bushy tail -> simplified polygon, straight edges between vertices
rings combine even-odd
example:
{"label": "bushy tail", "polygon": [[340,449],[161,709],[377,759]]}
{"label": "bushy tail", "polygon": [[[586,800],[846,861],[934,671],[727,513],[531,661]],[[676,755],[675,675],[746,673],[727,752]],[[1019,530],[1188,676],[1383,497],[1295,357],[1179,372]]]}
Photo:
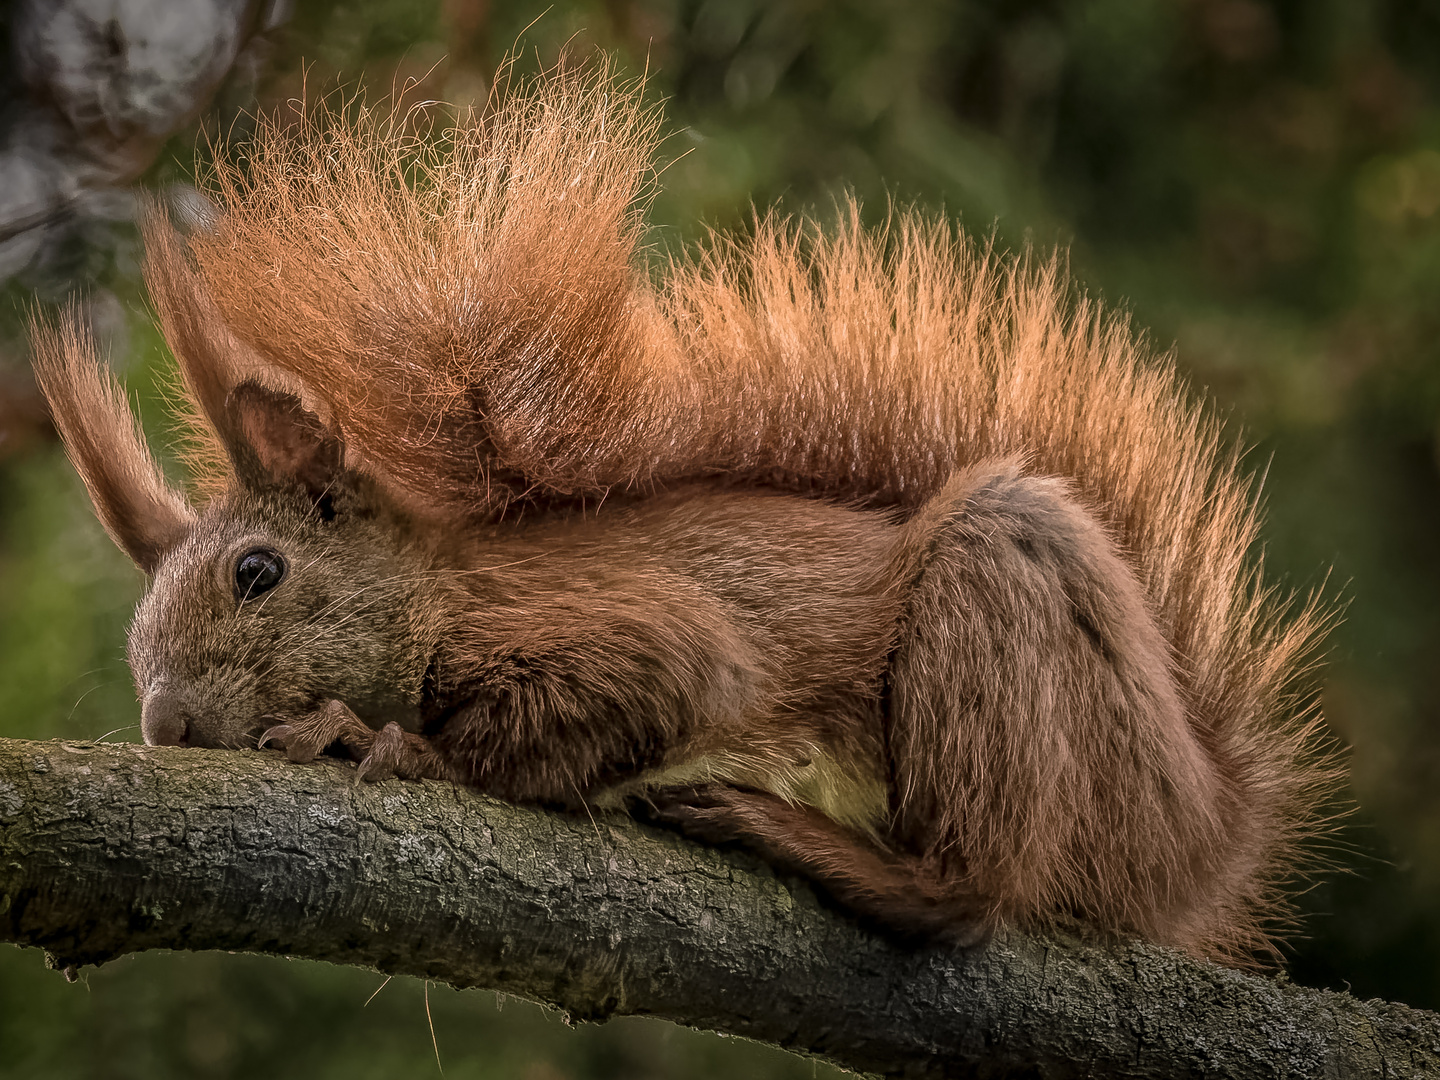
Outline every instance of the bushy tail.
{"label": "bushy tail", "polygon": [[1324,815],[1340,776],[1307,678],[1333,610],[1315,597],[1303,604],[1264,585],[1259,556],[1256,485],[1223,442],[1219,423],[1180,382],[1168,357],[1155,357],[1123,318],[1073,294],[1060,258],[1003,257],[919,212],[897,212],[878,230],[865,230],[852,202],[836,231],[827,236],[806,225],[765,218],[746,241],[721,241],[697,260],[672,267],[660,306],[714,398],[704,415],[723,417],[723,427],[709,431],[711,459],[739,472],[878,504],[915,506],[932,496],[958,468],[988,459],[1021,459],[1033,474],[1068,477],[1135,567],[1172,648],[1192,724],[1245,815],[1233,823],[1230,875],[1217,899],[1226,933],[1210,947],[1232,960],[1266,950],[1283,908],[1284,882],[1310,858],[1304,842],[1326,829]]}
{"label": "bushy tail", "polygon": [[[637,198],[647,182],[660,117],[603,68],[552,76],[538,93],[507,97],[482,118],[464,117],[441,133],[434,109],[371,109],[354,102],[319,108],[290,127],[263,117],[241,160],[221,152],[205,186],[220,208],[210,227],[189,236],[187,247],[151,243],[152,277],[170,284],[192,266],[232,330],[278,368],[293,372],[324,405],[355,451],[380,473],[445,513],[492,514],[552,474],[568,476],[572,489],[600,491],[613,482],[615,463],[574,428],[576,413],[598,426],[642,412],[651,426],[676,412],[671,400],[682,388],[654,377],[662,359],[676,356],[634,258],[642,234]],[[203,304],[169,289],[169,303]]]}
{"label": "bushy tail", "polygon": [[775,484],[876,505],[919,506],[958,469],[986,458],[1022,458],[1034,473],[1069,477],[1138,571],[1170,643],[1198,734],[1251,814],[1236,826],[1233,954],[1265,945],[1262,929],[1336,778],[1320,743],[1318,716],[1302,684],[1328,616],[1323,606],[1282,600],[1263,584],[1257,556],[1256,496],[1212,418],[1118,316],[1073,293],[1060,258],[1006,257],[915,211],[894,211],[881,229],[865,229],[852,202],[829,234],[804,223],[763,217],[746,240],[716,239],[702,255],[644,262],[640,212],[660,121],[636,85],[623,85],[603,69],[552,75],[435,138],[422,137],[417,112],[317,113],[291,127],[263,120],[243,159],[222,156],[207,184],[221,211],[211,226],[178,245],[156,224],[152,274],[163,316],[211,305],[244,346],[302,383],[366,468],[442,516],[490,517],[536,493],[583,497],[705,475]]}

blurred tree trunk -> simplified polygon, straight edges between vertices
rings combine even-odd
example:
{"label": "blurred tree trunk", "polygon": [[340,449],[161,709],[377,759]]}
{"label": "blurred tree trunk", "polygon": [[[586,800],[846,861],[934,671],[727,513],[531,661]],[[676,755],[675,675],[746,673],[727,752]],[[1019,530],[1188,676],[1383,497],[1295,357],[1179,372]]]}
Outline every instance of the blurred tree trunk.
{"label": "blurred tree trunk", "polygon": [[825,911],[805,884],[780,879],[748,856],[717,852],[621,819],[590,820],[511,806],[447,784],[394,781],[357,787],[345,762],[292,765],[278,755],[0,739],[0,939],[46,948],[52,965],[67,970],[148,948],[239,950],[306,957],[501,991],[553,1005],[582,1020],[638,1013],[758,1039],[859,1070],[905,1076],[1320,1077],[1440,1075],[1440,1015],[1249,976],[1140,943],[1111,948],[1010,934],[968,954],[897,948]]}

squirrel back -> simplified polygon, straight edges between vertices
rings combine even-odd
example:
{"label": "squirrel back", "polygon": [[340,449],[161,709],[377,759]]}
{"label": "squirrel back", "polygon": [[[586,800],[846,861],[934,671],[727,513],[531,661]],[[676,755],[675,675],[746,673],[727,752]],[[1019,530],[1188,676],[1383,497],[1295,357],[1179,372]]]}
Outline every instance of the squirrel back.
{"label": "squirrel back", "polygon": [[[424,521],[479,526],[559,504],[587,506],[691,482],[777,488],[913,515],[960,470],[993,459],[1019,461],[1028,475],[1061,478],[1107,531],[1138,582],[1169,649],[1185,714],[1252,835],[1246,850],[1257,866],[1238,905],[1275,912],[1278,890],[1316,830],[1335,777],[1303,679],[1329,616],[1321,603],[1296,604],[1265,585],[1257,556],[1257,497],[1215,420],[1121,318],[1072,293],[1059,257],[1005,256],[914,210],[893,210],[879,229],[866,229],[852,200],[828,234],[805,222],[762,216],[746,238],[718,237],[699,255],[647,258],[642,213],[660,121],[641,93],[603,70],[554,74],[431,140],[416,133],[415,115],[361,110],[349,118],[316,114],[288,127],[263,118],[242,164],[220,155],[205,185],[219,209],[183,238],[158,210],[145,223],[148,283],[198,416],[202,488],[224,485],[223,449],[227,394],[247,376],[290,386],[343,442],[347,458]],[[61,420],[92,493],[121,459],[133,475],[154,475],[142,442],[117,418],[86,444]],[[84,399],[76,414],[123,409],[70,363],[49,364],[51,400]],[[70,331],[47,347],[57,355],[89,347]],[[1264,943],[1259,929],[1239,933],[1241,948]]]}

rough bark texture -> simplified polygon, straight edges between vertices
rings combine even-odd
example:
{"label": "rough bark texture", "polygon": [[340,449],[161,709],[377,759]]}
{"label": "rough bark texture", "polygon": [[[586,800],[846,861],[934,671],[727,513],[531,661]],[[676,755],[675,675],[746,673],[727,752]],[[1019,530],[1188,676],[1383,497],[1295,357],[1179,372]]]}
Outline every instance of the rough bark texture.
{"label": "rough bark texture", "polygon": [[620,1013],[653,1015],[816,1054],[852,1069],[908,1076],[1291,1077],[1440,1076],[1440,1015],[1251,977],[1142,944],[1112,948],[1010,935],[966,955],[895,948],[825,910],[806,885],[778,878],[747,856],[709,850],[623,820],[569,817],[508,805],[447,784],[394,781],[357,787],[345,762],[292,765],[277,755],[0,739],[0,939],[45,948],[58,968],[85,964],[148,948],[240,950],[314,958],[500,991],[549,1003],[589,1021]]}

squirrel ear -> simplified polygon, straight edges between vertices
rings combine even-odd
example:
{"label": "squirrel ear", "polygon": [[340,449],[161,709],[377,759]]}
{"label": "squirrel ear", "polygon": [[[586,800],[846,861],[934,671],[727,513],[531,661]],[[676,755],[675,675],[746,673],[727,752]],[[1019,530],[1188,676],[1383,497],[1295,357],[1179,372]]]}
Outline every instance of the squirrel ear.
{"label": "squirrel ear", "polygon": [[317,503],[331,491],[344,469],[344,444],[309,411],[295,395],[268,388],[250,379],[233,388],[227,399],[227,448],[239,482],[255,490],[277,487],[298,488]]}
{"label": "squirrel ear", "polygon": [[172,225],[168,213],[157,199],[143,198],[140,219],[146,254],[144,274],[165,338],[177,360],[187,396],[194,401],[221,441],[226,442],[226,395],[243,377],[242,349],[229,332],[188,261],[184,240]]}
{"label": "squirrel ear", "polygon": [[147,574],[153,574],[164,555],[186,536],[194,522],[194,512],[182,494],[169,485],[152,456],[119,384],[98,364],[93,337],[74,309],[57,326],[32,315],[30,330],[34,348],[34,370],[71,459],[88,490],[100,522],[119,547]]}

